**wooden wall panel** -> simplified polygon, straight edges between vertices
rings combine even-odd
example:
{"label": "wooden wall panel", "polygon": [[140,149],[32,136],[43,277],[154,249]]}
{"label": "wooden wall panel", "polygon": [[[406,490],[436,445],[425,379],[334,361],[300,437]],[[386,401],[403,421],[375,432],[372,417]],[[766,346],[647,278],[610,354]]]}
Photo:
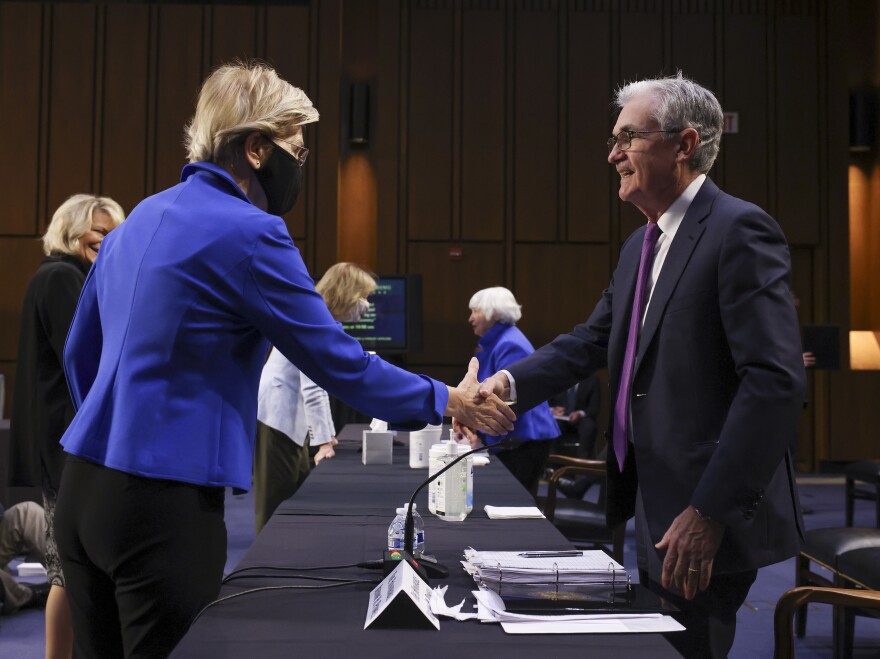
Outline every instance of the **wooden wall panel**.
{"label": "wooden wall panel", "polygon": [[[281,77],[304,90],[315,104],[316,97],[309,80],[310,50],[309,10],[308,6],[269,6],[266,11],[266,39],[265,52],[267,60],[275,67]],[[298,238],[306,234],[306,210],[309,203],[308,194],[313,169],[308,162],[304,172],[305,178],[298,203],[284,218],[291,235]],[[314,126],[305,128],[306,146],[315,147],[309,141],[314,135]]]}
{"label": "wooden wall panel", "polygon": [[37,138],[39,134],[42,57],[42,23],[44,10],[38,3],[4,3],[0,4],[0,125],[7,127],[4,140],[10,157],[0,158],[0,180],[9,194],[2,194],[4,208],[1,233],[26,235],[38,232],[40,224],[37,205],[39,153]]}
{"label": "wooden wall panel", "polygon": [[210,55],[208,59],[208,70],[235,58],[245,60],[252,59],[262,54],[258,51],[257,38],[257,17],[260,10],[257,6],[244,4],[240,5],[215,5],[210,8],[211,29]]}
{"label": "wooden wall panel", "polygon": [[606,142],[613,126],[614,116],[609,107],[611,95],[611,55],[610,4],[606,2],[582,2],[568,4],[568,89],[567,138],[564,145],[567,162],[566,174],[567,182],[566,236],[569,241],[608,242],[610,234],[611,190],[612,168],[608,165]]}
{"label": "wooden wall panel", "polygon": [[146,196],[148,151],[153,150],[148,142],[147,119],[148,111],[149,45],[150,11],[147,5],[121,6],[109,4],[106,8],[105,53],[101,74],[103,78],[101,140],[100,179],[95,189],[114,198],[127,213]]}
{"label": "wooden wall panel", "polygon": [[23,297],[28,282],[43,258],[41,242],[35,238],[1,237],[0,242],[0,250],[4,255],[0,262],[0,279],[3,283],[3,290],[0,294],[0,361],[14,361],[17,357],[19,330]]}
{"label": "wooden wall panel", "polygon": [[712,90],[716,90],[716,59],[715,12],[718,3],[711,0],[673,0],[671,4],[670,33],[670,48],[671,64],[668,73],[672,74],[681,69],[687,77]]}
{"label": "wooden wall panel", "polygon": [[610,262],[607,248],[601,245],[575,244],[532,244],[528,245],[518,245],[515,251],[515,275],[512,289],[523,309],[523,317],[519,325],[536,347],[547,343],[558,335],[569,331],[577,324],[586,320],[609,281]]}
{"label": "wooden wall panel", "polygon": [[96,108],[95,90],[97,9],[95,5],[77,4],[55,4],[52,9],[53,15],[50,95],[55,101],[49,106],[49,116],[47,192],[48,202],[47,222],[60,204],[73,194],[93,192],[96,182],[93,176],[96,152],[95,134]]}
{"label": "wooden wall panel", "polygon": [[198,92],[202,79],[203,24],[205,8],[197,5],[186,5],[174,6],[163,4],[158,7],[158,31],[155,68],[157,79],[155,117],[155,150],[154,192],[169,187],[179,181],[181,169],[187,160],[184,145],[184,126],[193,116]]}
{"label": "wooden wall panel", "polygon": [[453,151],[452,147],[453,53],[453,3],[439,0],[435,2],[424,1],[413,3],[410,16],[410,26],[409,58],[408,101],[409,103],[407,168],[406,166],[408,235],[411,240],[427,239],[448,240],[451,236]]}
{"label": "wooden wall panel", "polygon": [[769,189],[773,181],[769,173],[768,157],[771,152],[769,137],[769,90],[768,68],[761,66],[737,66],[732,63],[767,60],[767,16],[763,4],[749,6],[754,3],[725,3],[726,11],[723,17],[723,61],[729,64],[724,69],[723,88],[717,91],[725,111],[739,112],[739,133],[722,135],[720,158],[724,167],[724,189],[729,193],[750,201],[771,212]]}
{"label": "wooden wall panel", "polygon": [[463,252],[462,260],[452,261],[449,257],[450,243],[410,243],[408,251],[407,272],[422,273],[424,302],[423,339],[423,351],[408,356],[407,361],[418,369],[420,364],[461,365],[462,375],[478,341],[467,322],[469,314],[468,302],[475,291],[492,286],[503,285],[503,247],[497,243],[474,243],[456,244]]}
{"label": "wooden wall panel", "polygon": [[462,126],[461,147],[461,237],[465,240],[503,240],[505,205],[505,122],[507,114],[505,99],[505,15],[503,4],[497,3],[487,8],[484,3],[472,3],[462,11],[461,122]]}
{"label": "wooden wall panel", "polygon": [[558,197],[559,167],[559,96],[560,92],[559,69],[559,11],[556,1],[522,0],[517,6],[515,44],[514,134],[511,154],[514,160],[513,200],[515,240],[554,240],[558,239],[559,203]]}
{"label": "wooden wall panel", "polygon": [[776,58],[775,95],[776,111],[775,174],[777,186],[776,217],[790,242],[797,244],[815,244],[819,241],[820,199],[819,159],[820,155],[819,138],[818,34],[817,3],[806,1],[778,5],[776,19]]}
{"label": "wooden wall panel", "polygon": [[[663,10],[665,4],[660,0],[622,0],[619,4],[619,14],[618,23],[620,32],[619,79],[615,81],[614,87],[629,81],[653,77],[663,73],[664,53],[663,37],[666,23]],[[646,222],[645,216],[630,204],[624,204],[618,201],[620,211],[619,240],[623,241],[637,228]],[[616,199],[619,186],[619,178],[615,173],[612,186]]]}

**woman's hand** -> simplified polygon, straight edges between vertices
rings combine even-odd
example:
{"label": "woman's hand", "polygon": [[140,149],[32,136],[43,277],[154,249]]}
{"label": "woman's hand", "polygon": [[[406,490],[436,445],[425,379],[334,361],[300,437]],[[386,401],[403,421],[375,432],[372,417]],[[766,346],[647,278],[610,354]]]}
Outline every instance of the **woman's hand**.
{"label": "woman's hand", "polygon": [[493,393],[481,394],[481,386],[477,379],[479,364],[477,358],[472,358],[469,364],[467,374],[457,387],[448,387],[449,397],[446,414],[455,418],[463,425],[471,429],[483,431],[490,435],[501,435],[512,431],[516,416],[509,406]]}
{"label": "woman's hand", "polygon": [[318,450],[314,458],[315,465],[317,465],[325,458],[329,459],[335,457],[335,452],[334,447],[338,442],[336,438],[332,436],[330,442],[321,445]]}

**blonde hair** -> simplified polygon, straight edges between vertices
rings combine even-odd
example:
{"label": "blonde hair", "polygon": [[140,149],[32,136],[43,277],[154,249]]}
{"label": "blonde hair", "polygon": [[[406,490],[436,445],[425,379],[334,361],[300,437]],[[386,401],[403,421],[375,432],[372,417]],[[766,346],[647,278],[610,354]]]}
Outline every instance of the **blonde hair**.
{"label": "blonde hair", "polygon": [[515,325],[522,315],[521,308],[513,294],[509,289],[502,287],[491,287],[476,292],[471,298],[469,304],[469,309],[480,311],[490,321],[499,322],[510,325]]}
{"label": "blonde hair", "polygon": [[357,265],[347,262],[340,262],[330,267],[316,285],[316,289],[323,297],[333,317],[337,320],[343,320],[349,318],[360,299],[368,297],[376,288],[375,276]]}
{"label": "blonde hair", "polygon": [[55,212],[42,239],[44,254],[60,253],[77,256],[80,252],[80,239],[91,230],[94,212],[103,211],[110,217],[115,228],[124,221],[125,215],[121,206],[111,198],[85,194],[76,194],[67,199]]}
{"label": "blonde hair", "polygon": [[249,134],[256,131],[271,139],[290,135],[295,127],[318,121],[319,114],[305,93],[279,77],[270,66],[257,62],[243,62],[235,60],[214,70],[204,82],[200,91],[194,116],[185,129],[185,141],[189,162],[206,161],[222,164],[232,160],[234,148]]}

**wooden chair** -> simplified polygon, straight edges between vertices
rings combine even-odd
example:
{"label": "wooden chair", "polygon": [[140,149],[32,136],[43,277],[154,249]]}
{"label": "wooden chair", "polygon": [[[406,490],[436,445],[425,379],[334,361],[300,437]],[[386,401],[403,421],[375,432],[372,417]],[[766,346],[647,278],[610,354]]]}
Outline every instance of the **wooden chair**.
{"label": "wooden chair", "polygon": [[[625,524],[621,524],[612,529],[608,527],[605,515],[605,500],[606,464],[604,460],[589,460],[554,454],[550,454],[547,465],[554,468],[548,483],[547,497],[537,497],[538,506],[542,508],[544,515],[577,547],[600,547],[607,550],[610,545],[612,558],[623,564],[623,544],[625,532]],[[573,477],[587,475],[599,477],[599,497],[597,503],[558,496],[557,486],[559,479],[565,476]]]}
{"label": "wooden chair", "polygon": [[[776,606],[774,616],[774,659],[793,659],[794,653],[792,627],[792,618],[794,613],[810,602],[825,603],[835,606],[835,616],[842,615],[848,607],[857,607],[861,609],[873,609],[880,610],[880,595],[878,591],[821,587],[797,587],[786,592],[779,600]],[[835,657],[844,656],[840,654],[840,621],[835,617],[834,627],[836,639],[834,639]]]}
{"label": "wooden chair", "polygon": [[[843,587],[844,583],[838,565],[840,558],[850,552],[866,548],[880,547],[880,529],[836,527],[815,529],[806,532],[804,545],[796,559],[795,585],[799,587],[807,586],[826,587]],[[798,609],[795,629],[797,636],[801,637],[806,633],[807,606]],[[828,575],[819,571],[811,570],[814,565],[829,571]]]}

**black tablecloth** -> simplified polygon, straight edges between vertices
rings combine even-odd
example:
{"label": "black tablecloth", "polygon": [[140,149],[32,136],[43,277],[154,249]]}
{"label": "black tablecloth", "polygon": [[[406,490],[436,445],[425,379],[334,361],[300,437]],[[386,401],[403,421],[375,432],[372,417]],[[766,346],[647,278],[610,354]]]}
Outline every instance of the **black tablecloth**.
{"label": "black tablecloth", "polygon": [[[499,625],[441,619],[441,630],[363,629],[369,593],[382,577],[380,572],[359,569],[329,569],[301,574],[366,580],[370,582],[322,590],[274,590],[249,594],[217,604],[202,615],[176,649],[172,657],[385,657],[400,653],[420,657],[476,656],[529,657],[667,657],[679,656],[660,635],[651,634],[565,635],[506,635]],[[335,458],[319,465],[295,496],[280,507],[237,566],[283,566],[299,568],[340,565],[381,558],[387,538],[387,529],[398,508],[427,476],[427,469],[409,469],[407,448],[395,445],[392,465],[362,465],[357,441],[341,441]],[[464,522],[446,522],[427,512],[426,488],[417,499],[425,522],[426,551],[450,568],[450,578],[432,585],[449,585],[445,600],[452,605],[469,596],[475,585],[459,566],[463,549],[469,546],[486,550],[570,549],[570,545],[547,520],[488,520],[483,505],[534,505],[529,495],[495,458],[488,466],[475,468],[474,511]],[[221,597],[262,586],[315,585],[319,582],[286,580],[273,576],[254,576],[223,586]]]}

